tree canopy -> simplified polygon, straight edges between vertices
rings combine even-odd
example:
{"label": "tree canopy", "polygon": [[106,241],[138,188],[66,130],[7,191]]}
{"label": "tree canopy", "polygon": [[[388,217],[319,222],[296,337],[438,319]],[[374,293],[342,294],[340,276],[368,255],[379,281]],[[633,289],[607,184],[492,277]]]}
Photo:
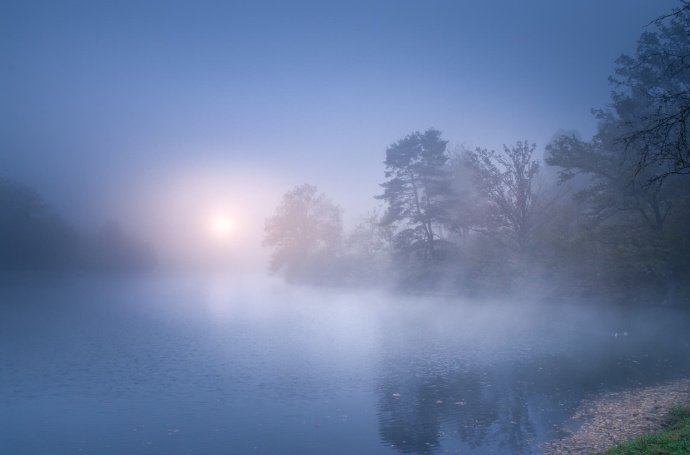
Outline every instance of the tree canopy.
{"label": "tree canopy", "polygon": [[306,278],[325,271],[329,258],[337,257],[342,239],[342,230],[341,209],[330,201],[324,194],[319,192],[315,186],[304,184],[295,187],[284,195],[274,215],[266,221],[264,244],[273,248],[270,265],[271,271],[276,272],[283,271],[289,279]]}
{"label": "tree canopy", "polygon": [[383,193],[374,197],[385,204],[383,216],[372,214],[343,236],[339,209],[308,184],[288,192],[274,217],[268,220],[266,243],[274,248],[272,270],[318,269],[348,277],[340,282],[375,281],[389,271],[398,285],[408,289],[441,288],[471,292],[515,291],[536,283],[558,294],[579,295],[604,292],[639,299],[648,291],[659,301],[676,301],[690,294],[690,236],[686,235],[690,219],[690,145],[687,135],[690,118],[690,2],[682,0],[679,8],[652,23],[652,27],[641,35],[634,55],[619,57],[611,81],[614,86],[609,107],[592,111],[598,123],[595,135],[586,140],[575,134],[560,134],[545,147],[544,162],[559,175],[560,185],[543,172],[536,145],[524,139],[497,151],[479,147],[451,155],[440,131],[432,129],[410,133],[385,149]]}
{"label": "tree canopy", "polygon": [[423,133],[415,132],[389,146],[386,151],[385,168],[386,181],[380,185],[384,188],[383,194],[375,197],[387,202],[387,209],[382,222],[389,225],[394,224],[398,227],[395,237],[396,248],[407,253],[431,259],[437,256],[436,244],[441,238],[440,232],[443,226],[449,222],[448,209],[452,202],[452,179],[447,165],[449,158],[446,150],[448,142],[441,138],[441,131],[429,129]]}
{"label": "tree canopy", "polygon": [[654,20],[654,29],[645,32],[640,36],[635,55],[623,55],[616,60],[615,74],[610,78],[616,89],[612,94],[612,103],[618,124],[619,136],[632,150],[639,170],[646,169],[651,172],[650,179],[662,179],[673,174],[690,174],[690,143],[687,138],[690,119],[690,4],[683,2],[673,13]]}
{"label": "tree canopy", "polygon": [[501,233],[515,245],[520,251],[524,252],[536,226],[535,213],[540,202],[539,189],[536,184],[536,179],[539,169],[539,163],[532,158],[536,145],[523,141],[518,141],[513,147],[504,146],[501,153],[479,148],[467,154],[470,166],[474,171],[474,176],[477,187],[487,200],[489,209],[486,227],[492,231]]}

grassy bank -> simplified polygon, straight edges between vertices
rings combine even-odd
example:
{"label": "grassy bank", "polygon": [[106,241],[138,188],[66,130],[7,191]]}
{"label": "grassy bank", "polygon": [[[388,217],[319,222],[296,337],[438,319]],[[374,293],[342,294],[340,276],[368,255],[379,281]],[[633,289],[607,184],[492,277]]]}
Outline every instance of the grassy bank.
{"label": "grassy bank", "polygon": [[603,453],[602,455],[686,455],[690,454],[690,408],[676,408],[671,411],[668,423],[665,429],[657,433],[646,435],[624,444],[622,444]]}

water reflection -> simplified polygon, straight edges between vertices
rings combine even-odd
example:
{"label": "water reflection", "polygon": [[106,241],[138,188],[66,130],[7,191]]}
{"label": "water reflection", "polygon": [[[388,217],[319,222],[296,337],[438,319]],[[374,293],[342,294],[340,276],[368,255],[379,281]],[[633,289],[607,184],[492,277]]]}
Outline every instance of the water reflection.
{"label": "water reflection", "polygon": [[401,453],[433,454],[443,449],[452,451],[482,448],[507,448],[509,453],[528,453],[536,437],[524,384],[506,382],[502,384],[489,378],[488,374],[476,372],[455,372],[442,376],[426,377],[422,375],[392,376],[385,379],[380,391],[378,410],[380,436],[384,444],[397,448]]}
{"label": "water reflection", "polygon": [[[618,391],[630,387],[650,385],[690,374],[690,350],[687,343],[679,345],[674,335],[657,336],[653,345],[644,339],[618,339],[605,331],[598,331],[599,337],[583,337],[579,347],[571,352],[543,353],[521,358],[487,359],[460,351],[452,358],[414,356],[415,361],[406,363],[402,357],[387,359],[388,370],[381,376],[377,409],[379,432],[382,444],[396,449],[401,453],[425,454],[438,453],[490,453],[523,454],[539,453],[541,443],[563,435],[568,428],[573,429],[580,423],[569,419],[581,400],[606,392]],[[469,362],[458,362],[464,356],[476,359]],[[446,365],[447,369],[439,368],[439,362]]]}
{"label": "water reflection", "polygon": [[605,315],[600,309],[557,314],[566,310],[524,306],[513,302],[499,307],[336,291],[275,288],[246,282],[163,280],[159,286],[149,281],[116,280],[99,282],[86,278],[77,281],[35,282],[0,287],[0,413],[0,422],[8,435],[3,442],[17,454],[51,453],[68,454],[83,446],[88,453],[215,454],[237,453],[364,454],[445,454],[527,454],[537,452],[541,443],[559,435],[562,426],[577,426],[569,417],[583,398],[638,385],[646,385],[690,375],[690,343],[687,339],[688,316],[656,309],[654,318],[636,311]]}

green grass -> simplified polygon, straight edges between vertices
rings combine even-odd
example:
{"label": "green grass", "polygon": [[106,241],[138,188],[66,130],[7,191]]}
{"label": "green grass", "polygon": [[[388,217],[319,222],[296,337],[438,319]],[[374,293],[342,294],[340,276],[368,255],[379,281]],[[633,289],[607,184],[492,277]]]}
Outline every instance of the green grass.
{"label": "green grass", "polygon": [[668,422],[664,430],[658,433],[643,436],[624,444],[620,445],[605,452],[601,455],[690,455],[690,409],[686,408],[674,408],[669,415]]}

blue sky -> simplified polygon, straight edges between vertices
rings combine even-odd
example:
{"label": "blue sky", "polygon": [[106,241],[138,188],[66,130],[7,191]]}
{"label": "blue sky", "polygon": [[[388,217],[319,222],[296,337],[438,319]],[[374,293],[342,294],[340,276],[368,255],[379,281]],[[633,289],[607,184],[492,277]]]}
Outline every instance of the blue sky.
{"label": "blue sky", "polygon": [[104,201],[116,199],[122,189],[191,168],[244,173],[245,179],[280,194],[296,183],[313,182],[353,214],[376,204],[372,198],[383,178],[383,162],[386,146],[412,131],[436,126],[451,143],[494,148],[523,139],[537,142],[540,150],[558,129],[577,130],[588,136],[595,128],[589,109],[606,105],[610,88],[607,81],[617,55],[634,50],[635,42],[647,23],[677,5],[667,0],[384,1],[348,2],[70,1],[3,1],[0,7],[1,117],[0,165],[4,175],[27,182],[46,192],[47,198],[71,216],[89,218],[107,217]]}

